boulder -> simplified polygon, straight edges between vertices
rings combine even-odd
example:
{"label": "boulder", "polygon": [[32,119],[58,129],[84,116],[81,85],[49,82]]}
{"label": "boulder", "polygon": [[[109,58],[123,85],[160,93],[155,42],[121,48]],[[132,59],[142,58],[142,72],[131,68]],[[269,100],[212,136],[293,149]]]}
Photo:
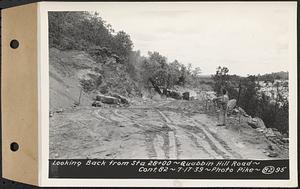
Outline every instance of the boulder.
{"label": "boulder", "polygon": [[257,128],[256,130],[261,133],[265,132],[264,131],[264,129],[262,128]]}
{"label": "boulder", "polygon": [[189,95],[190,99],[194,98],[192,99],[197,99],[197,93],[195,91],[191,90],[189,91]]}
{"label": "boulder", "polygon": [[249,117],[245,111],[245,110],[240,107],[237,108],[237,109],[241,115],[246,116],[244,117]]}
{"label": "boulder", "polygon": [[93,107],[101,107],[102,105],[103,104],[99,101],[94,101],[92,104]]}
{"label": "boulder", "polygon": [[257,122],[257,128],[266,128],[266,127],[262,119],[257,117],[255,119],[257,120],[256,124]]}
{"label": "boulder", "polygon": [[289,143],[289,138],[282,138],[281,141],[285,143]]}
{"label": "boulder", "polygon": [[116,97],[101,95],[97,95],[96,97],[96,101],[99,101],[103,103],[110,104],[118,104],[120,103],[120,99],[116,98]]}
{"label": "boulder", "polygon": [[236,115],[240,113],[240,111],[236,108],[235,107],[232,111],[232,114]]}
{"label": "boulder", "polygon": [[253,118],[249,118],[247,122],[249,126],[250,125],[252,128],[256,129],[257,128],[266,128],[265,124],[264,124],[263,120],[257,117]]}
{"label": "boulder", "polygon": [[184,100],[189,100],[189,95],[190,97],[189,92],[184,92],[182,95]]}
{"label": "boulder", "polygon": [[179,100],[182,98],[181,94],[178,92],[174,91],[170,91],[169,93],[169,97]]}
{"label": "boulder", "polygon": [[276,136],[271,128],[266,128],[264,131],[265,136],[268,137],[275,137]]}
{"label": "boulder", "polygon": [[168,97],[170,95],[170,91],[168,89],[164,88],[163,90],[163,94]]}
{"label": "boulder", "polygon": [[277,157],[278,155],[278,153],[274,152],[268,152],[267,155],[269,157]]}
{"label": "boulder", "polygon": [[156,101],[160,101],[161,99],[161,95],[160,95],[157,93],[151,98]]}
{"label": "boulder", "polygon": [[251,127],[255,129],[259,127],[256,126],[256,122],[252,119],[254,118],[250,118],[247,120],[247,124],[251,126]]}
{"label": "boulder", "polygon": [[129,104],[129,101],[130,100],[126,99],[126,97],[116,94],[112,94],[111,96],[116,98],[119,99],[122,104]]}
{"label": "boulder", "polygon": [[59,109],[54,112],[56,113],[62,113],[63,111],[63,109]]}
{"label": "boulder", "polygon": [[281,138],[282,136],[282,134],[280,132],[273,129],[273,133],[278,137]]}
{"label": "boulder", "polygon": [[228,101],[227,106],[227,110],[230,112],[234,111],[233,110],[236,106],[237,99],[236,101],[236,99],[232,99]]}

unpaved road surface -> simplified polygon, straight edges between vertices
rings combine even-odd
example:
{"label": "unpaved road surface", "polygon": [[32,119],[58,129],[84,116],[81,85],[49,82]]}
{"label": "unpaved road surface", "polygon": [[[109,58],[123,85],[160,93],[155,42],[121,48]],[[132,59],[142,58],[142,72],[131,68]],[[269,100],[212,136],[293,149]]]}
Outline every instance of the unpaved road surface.
{"label": "unpaved road surface", "polygon": [[[174,100],[163,100],[165,101],[153,102],[137,103],[128,107],[79,107],[56,114],[50,118],[50,159],[57,159],[62,158],[67,159],[88,158],[109,159],[113,158],[120,159],[275,159],[279,159],[288,158],[288,150],[287,146],[280,146],[270,141],[263,135],[243,122],[240,123],[235,117],[229,117],[228,126],[217,127],[217,117],[211,113],[203,111],[202,105],[190,101]],[[268,157],[267,154],[271,147],[273,152],[279,153],[277,157]]]}

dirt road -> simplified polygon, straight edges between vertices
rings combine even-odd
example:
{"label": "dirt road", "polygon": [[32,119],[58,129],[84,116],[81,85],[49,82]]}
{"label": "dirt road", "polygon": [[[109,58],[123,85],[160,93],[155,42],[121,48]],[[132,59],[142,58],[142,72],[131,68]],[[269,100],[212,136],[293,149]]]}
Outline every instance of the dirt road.
{"label": "dirt road", "polygon": [[137,103],[128,107],[108,107],[110,108],[78,107],[75,109],[66,110],[62,113],[56,114],[50,118],[50,158],[54,159],[63,158],[84,158],[151,159],[274,159],[266,155],[270,149],[280,155],[275,158],[288,158],[288,151],[287,146],[283,148],[270,142],[264,135],[253,129],[244,123],[238,123],[237,119],[233,117],[229,117],[228,126],[224,127],[217,127],[217,117],[205,111],[196,103],[178,100],[165,100],[160,102],[142,103]]}

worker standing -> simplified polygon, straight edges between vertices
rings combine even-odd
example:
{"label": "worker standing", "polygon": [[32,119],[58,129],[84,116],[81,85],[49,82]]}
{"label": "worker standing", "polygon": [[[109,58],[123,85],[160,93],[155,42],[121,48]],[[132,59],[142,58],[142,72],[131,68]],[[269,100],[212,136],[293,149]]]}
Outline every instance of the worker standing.
{"label": "worker standing", "polygon": [[229,99],[228,93],[226,89],[222,89],[222,95],[214,99],[215,100],[220,103],[219,109],[220,107],[219,116],[219,120],[222,122],[216,125],[218,126],[224,126],[226,125],[227,113],[227,106]]}

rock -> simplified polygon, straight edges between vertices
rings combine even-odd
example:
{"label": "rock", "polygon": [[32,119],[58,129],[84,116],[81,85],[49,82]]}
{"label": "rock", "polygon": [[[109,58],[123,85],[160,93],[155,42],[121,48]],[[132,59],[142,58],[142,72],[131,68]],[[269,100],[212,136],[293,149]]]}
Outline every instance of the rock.
{"label": "rock", "polygon": [[270,157],[277,157],[278,155],[278,153],[274,152],[271,152],[267,153],[267,156]]}
{"label": "rock", "polygon": [[262,119],[257,117],[256,120],[257,118],[257,127],[260,128],[266,128],[266,127]]}
{"label": "rock", "polygon": [[153,100],[157,101],[161,100],[161,96],[159,94],[155,94],[152,98]]}
{"label": "rock", "polygon": [[240,111],[239,110],[235,108],[235,109],[232,110],[232,114],[237,115]]}
{"label": "rock", "polygon": [[247,124],[251,126],[252,128],[256,129],[257,128],[256,123],[253,119],[254,118],[249,118],[247,122]]}
{"label": "rock", "polygon": [[272,129],[274,134],[278,137],[282,137],[282,134],[278,131],[275,130],[274,132],[274,129]]}
{"label": "rock", "polygon": [[116,94],[113,94],[110,96],[120,99],[120,102],[123,104],[129,104],[129,100],[127,99],[126,98],[126,97]]}
{"label": "rock", "polygon": [[245,110],[240,107],[239,107],[236,109],[240,112],[238,113],[241,113],[241,115],[245,115],[243,116],[248,117],[247,112],[246,114]]}
{"label": "rock", "polygon": [[265,124],[264,124],[263,120],[257,117],[253,118],[249,118],[247,122],[249,126],[250,125],[252,128],[256,129],[257,128],[266,128]]}
{"label": "rock", "polygon": [[96,101],[101,101],[102,103],[111,104],[118,104],[120,103],[120,99],[110,96],[101,95],[97,95],[96,97]]}
{"label": "rock", "polygon": [[169,95],[170,97],[170,91],[168,89],[164,88],[163,90],[163,94],[168,97]]}
{"label": "rock", "polygon": [[189,92],[184,92],[182,95],[184,100],[189,100],[189,95],[190,97]]}
{"label": "rock", "polygon": [[118,63],[122,63],[121,59],[118,55],[114,54],[110,55],[114,58],[115,58],[116,62]]}
{"label": "rock", "polygon": [[268,149],[273,151],[274,149],[272,145],[268,145]]}
{"label": "rock", "polygon": [[58,109],[60,110],[56,110],[55,113],[62,113],[63,111],[63,109]]}
{"label": "rock", "polygon": [[92,104],[93,107],[101,107],[102,105],[103,104],[99,101],[94,101]]}
{"label": "rock", "polygon": [[256,129],[258,132],[262,132],[260,133],[264,132],[264,129],[262,128],[258,128]]}
{"label": "rock", "polygon": [[265,136],[268,137],[272,137],[276,136],[271,128],[266,128],[264,131]]}
{"label": "rock", "polygon": [[233,110],[236,106],[237,99],[236,101],[236,99],[232,99],[228,101],[227,106],[227,110],[230,112],[234,111]]}
{"label": "rock", "polygon": [[285,143],[289,143],[289,138],[282,138],[281,141]]}
{"label": "rock", "polygon": [[169,97],[179,100],[180,99],[182,99],[182,97],[180,93],[175,91],[169,91]]}
{"label": "rock", "polygon": [[211,101],[216,98],[217,98],[216,93],[213,91],[205,91],[202,95],[205,100],[210,100]]}

